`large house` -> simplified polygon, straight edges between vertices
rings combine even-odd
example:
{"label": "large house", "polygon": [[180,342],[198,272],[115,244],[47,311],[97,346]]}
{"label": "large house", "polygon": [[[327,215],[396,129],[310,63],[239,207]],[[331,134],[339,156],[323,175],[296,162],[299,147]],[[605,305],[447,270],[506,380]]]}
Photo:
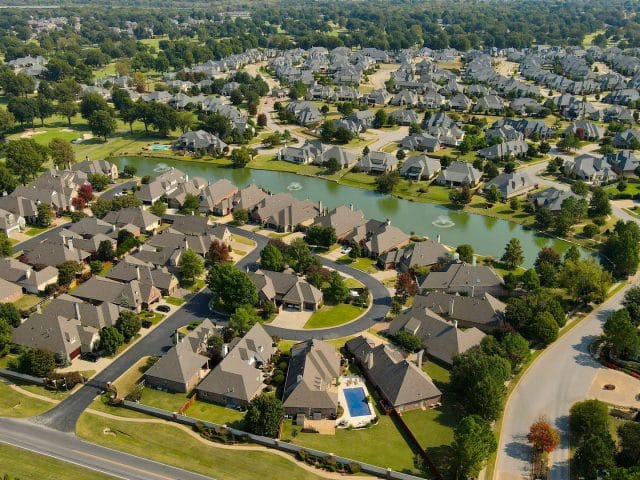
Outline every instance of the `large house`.
{"label": "large house", "polygon": [[13,303],[19,300],[23,296],[23,292],[21,287],[14,283],[8,281],[0,277],[0,304],[5,303]]}
{"label": "large house", "polygon": [[375,346],[371,341],[361,335],[348,341],[345,345],[347,349],[356,359],[366,377],[376,388],[387,405],[399,412],[422,408],[437,404],[440,400],[442,393],[433,383],[430,377],[421,370],[420,366],[408,361],[398,352],[383,344]]}
{"label": "large house", "polygon": [[352,205],[348,206],[341,206],[329,211],[324,211],[319,215],[314,218],[313,224],[328,228],[333,228],[336,234],[337,239],[341,241],[351,232],[356,228],[367,223],[362,210],[354,210]]}
{"label": "large house", "polygon": [[201,191],[199,196],[200,204],[200,208],[202,212],[210,212],[216,215],[221,216],[227,215],[231,213],[234,207],[233,203],[236,195],[239,191],[237,187],[227,179],[221,179],[209,185]]}
{"label": "large house", "polygon": [[499,161],[507,159],[525,156],[527,154],[529,147],[528,143],[523,140],[511,140],[495,144],[491,146],[478,150],[477,154],[482,158],[490,160]]}
{"label": "large house", "polygon": [[24,259],[29,265],[36,266],[44,265],[45,266],[55,267],[67,261],[74,261],[80,263],[86,262],[92,255],[88,252],[75,247],[72,238],[65,239],[60,237],[45,240],[32,248],[25,250],[24,255]]}
{"label": "large house", "polygon": [[476,296],[488,293],[495,296],[501,296],[505,295],[504,281],[494,270],[487,266],[475,265],[471,265],[464,263],[452,263],[443,271],[434,271],[429,273],[420,286],[423,289],[441,291],[471,295]]}
{"label": "large house", "polygon": [[502,173],[484,184],[483,190],[487,192],[495,185],[503,199],[507,199],[524,194],[536,188],[536,184],[533,178],[526,172],[513,172],[511,173]]}
{"label": "large house", "polygon": [[300,201],[286,193],[279,193],[266,197],[255,206],[250,215],[253,222],[275,230],[284,232],[289,231],[293,231],[296,226],[300,224],[304,225],[309,223],[318,215],[320,208],[317,204],[309,200]]}
{"label": "large house", "polygon": [[159,228],[160,218],[145,210],[141,207],[131,207],[116,211],[112,211],[107,213],[103,220],[108,223],[114,225],[119,228],[123,228],[128,229],[132,225],[142,232],[153,232]]}
{"label": "large house", "polygon": [[441,171],[441,165],[438,159],[429,157],[424,155],[420,155],[416,156],[408,157],[403,163],[399,170],[400,175],[410,180],[430,180]]}
{"label": "large house", "polygon": [[256,286],[258,291],[258,295],[261,303],[270,301],[287,310],[304,311],[302,310],[315,311],[321,307],[323,298],[321,291],[301,277],[291,271],[277,272],[266,270],[258,270],[254,272],[248,274]]}
{"label": "large house", "polygon": [[424,267],[429,267],[441,263],[449,253],[447,249],[439,243],[431,240],[424,240],[426,241],[412,243],[405,247],[389,251],[381,255],[378,259],[378,265],[384,269],[395,268],[402,272],[407,272],[415,268]]}
{"label": "large house", "polygon": [[177,189],[179,185],[187,182],[188,176],[179,170],[173,168],[154,177],[150,178],[148,182],[141,185],[137,195],[143,203],[151,204],[165,196],[169,195]]}
{"label": "large house", "polygon": [[561,190],[554,187],[549,188],[534,194],[530,198],[531,202],[538,208],[547,208],[552,212],[556,213],[560,211],[563,203],[567,198],[572,197],[578,199],[582,197],[569,190]]}
{"label": "large house", "polygon": [[572,159],[566,161],[564,165],[564,173],[594,185],[615,180],[617,175],[612,167],[604,156],[596,156],[589,154],[584,154]]}
{"label": "large house", "polygon": [[161,292],[155,287],[147,283],[142,283],[136,279],[124,283],[98,276],[93,276],[79,286],[71,292],[73,296],[96,305],[100,305],[104,303],[112,303],[121,307],[138,312],[161,299]]}
{"label": "large house", "polygon": [[37,271],[31,266],[12,258],[4,258],[0,260],[0,278],[12,283],[19,285],[25,292],[36,294],[44,292],[48,285],[55,285],[58,281],[58,269],[52,266],[48,266]]}
{"label": "large house", "polygon": [[392,154],[380,151],[369,151],[361,160],[357,162],[355,167],[358,171],[377,174],[386,173],[395,170],[397,167],[399,162],[397,158]]}
{"label": "large house", "polygon": [[454,161],[445,169],[441,171],[435,181],[439,184],[449,186],[460,186],[464,185],[472,187],[477,185],[480,181],[483,173],[481,172],[468,163],[463,161]]}
{"label": "large house", "polygon": [[114,164],[105,160],[87,160],[72,165],[71,168],[74,171],[78,171],[82,172],[88,176],[94,174],[99,174],[107,176],[110,180],[114,181],[118,179],[118,167]]}
{"label": "large house", "polygon": [[341,370],[341,359],[340,355],[331,344],[318,339],[311,339],[292,346],[288,369],[283,392],[283,406],[287,415],[293,417],[303,413],[307,418],[335,418],[337,414],[338,400],[338,380]]}

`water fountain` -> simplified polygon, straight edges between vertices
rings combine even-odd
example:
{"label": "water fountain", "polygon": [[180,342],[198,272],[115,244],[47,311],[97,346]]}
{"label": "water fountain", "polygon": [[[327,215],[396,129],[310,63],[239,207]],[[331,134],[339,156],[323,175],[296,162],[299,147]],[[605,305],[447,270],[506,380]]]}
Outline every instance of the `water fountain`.
{"label": "water fountain", "polygon": [[439,228],[450,228],[454,226],[455,226],[455,224],[448,215],[441,215],[437,217],[437,219],[432,222],[432,225]]}
{"label": "water fountain", "polygon": [[296,182],[292,182],[285,188],[290,191],[297,191],[302,189],[303,187],[300,183]]}
{"label": "water fountain", "polygon": [[159,163],[153,170],[154,172],[161,173],[169,171],[171,169],[167,164],[163,163]]}

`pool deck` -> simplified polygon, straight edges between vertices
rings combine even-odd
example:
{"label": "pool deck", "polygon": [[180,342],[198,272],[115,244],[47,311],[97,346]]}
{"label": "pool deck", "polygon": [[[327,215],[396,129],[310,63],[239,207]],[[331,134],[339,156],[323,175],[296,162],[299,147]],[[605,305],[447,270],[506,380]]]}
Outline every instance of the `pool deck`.
{"label": "pool deck", "polygon": [[360,416],[351,416],[348,403],[344,393],[344,389],[357,388],[362,388],[365,398],[369,396],[369,393],[363,378],[359,376],[343,376],[339,378],[338,403],[342,406],[344,411],[342,416],[336,420],[336,425],[340,428],[346,428],[350,426],[354,428],[359,428],[369,425],[375,417],[375,409],[369,400],[368,404],[370,413],[368,415]]}

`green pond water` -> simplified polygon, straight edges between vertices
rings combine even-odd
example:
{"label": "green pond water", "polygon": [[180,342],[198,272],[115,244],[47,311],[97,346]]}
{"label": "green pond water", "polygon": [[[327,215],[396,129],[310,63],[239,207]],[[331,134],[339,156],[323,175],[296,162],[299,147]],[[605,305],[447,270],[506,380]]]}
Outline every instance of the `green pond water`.
{"label": "green pond water", "polygon": [[212,181],[224,177],[240,187],[254,183],[271,192],[288,192],[298,199],[309,199],[322,202],[324,206],[331,208],[341,205],[351,205],[363,211],[367,218],[390,219],[392,224],[406,231],[436,239],[439,235],[442,243],[452,246],[467,243],[472,245],[476,253],[499,258],[503,254],[505,244],[513,237],[520,239],[525,255],[525,267],[532,266],[538,251],[545,246],[551,246],[562,253],[570,246],[567,242],[550,238],[511,222],[449,209],[443,206],[400,199],[368,190],[341,185],[321,178],[307,177],[285,172],[227,168],[195,162],[174,161],[162,158],[140,157],[122,157],[114,159],[120,169],[129,164],[137,167],[139,175],[155,175],[174,166],[192,177],[197,176]]}

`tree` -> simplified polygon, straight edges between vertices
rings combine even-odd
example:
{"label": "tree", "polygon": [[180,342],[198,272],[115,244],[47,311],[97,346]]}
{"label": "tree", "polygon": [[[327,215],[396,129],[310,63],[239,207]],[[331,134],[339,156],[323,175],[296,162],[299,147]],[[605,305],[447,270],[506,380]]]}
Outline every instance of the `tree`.
{"label": "tree", "polygon": [[626,223],[620,219],[616,224],[612,233],[607,239],[602,247],[602,251],[608,262],[604,262],[608,269],[617,278],[624,278],[633,274],[637,271],[640,260],[640,228],[636,222],[631,220]]}
{"label": "tree", "polygon": [[396,171],[386,173],[382,174],[376,177],[375,182],[377,191],[384,193],[391,193],[396,185],[400,182],[400,174]]}
{"label": "tree", "polygon": [[578,249],[575,245],[571,245],[565,252],[565,253],[563,258],[564,262],[571,261],[577,262],[580,258],[580,253]]}
{"label": "tree", "polygon": [[313,264],[317,264],[318,260],[314,257],[305,241],[301,238],[296,238],[291,242],[286,251],[283,250],[287,264],[294,270],[299,273],[305,273]]}
{"label": "tree", "polygon": [[273,395],[262,393],[250,402],[244,418],[244,422],[248,430],[253,434],[273,438],[278,436],[280,425],[284,418],[284,409],[279,398]]}
{"label": "tree", "polygon": [[102,240],[99,244],[96,254],[96,258],[101,261],[106,262],[112,261],[115,257],[115,253],[112,242],[109,240]]}
{"label": "tree", "polygon": [[497,203],[501,198],[501,194],[500,192],[495,184],[494,185],[493,183],[487,192],[486,197],[488,202],[491,203]]}
{"label": "tree", "polygon": [[247,210],[245,209],[238,209],[233,211],[233,218],[234,222],[238,225],[242,225],[246,224],[249,220],[249,214]]}
{"label": "tree", "polygon": [[624,298],[622,304],[628,312],[630,316],[631,320],[636,326],[640,324],[640,286],[633,286],[625,293]]}
{"label": "tree", "polygon": [[417,291],[417,284],[415,279],[413,275],[408,272],[404,272],[398,274],[396,281],[395,286],[396,295],[400,296],[405,303],[408,298],[416,295]]}
{"label": "tree", "polygon": [[517,332],[509,332],[503,338],[500,343],[505,356],[510,361],[512,370],[517,371],[521,365],[527,362],[531,354],[528,341]]}
{"label": "tree", "polygon": [[510,207],[511,210],[515,212],[516,211],[520,208],[520,201],[517,197],[513,197],[510,201],[509,203]]}
{"label": "tree", "polygon": [[624,466],[632,467],[633,466],[640,466],[640,423],[636,422],[625,422],[617,428],[617,430],[620,447],[620,463]]}
{"label": "tree", "polygon": [[117,127],[116,121],[108,111],[100,110],[93,113],[89,118],[88,123],[92,133],[97,136],[102,137],[106,143],[108,137],[112,136],[115,132]]}
{"label": "tree", "polygon": [[12,244],[6,234],[2,233],[0,233],[0,257],[7,257],[11,255],[12,255]]}
{"label": "tree", "polygon": [[589,206],[589,215],[592,217],[604,216],[608,216],[611,212],[611,207],[608,195],[606,191],[602,187],[598,186],[593,189],[593,190]]}
{"label": "tree", "polygon": [[86,183],[81,185],[78,189],[78,197],[82,198],[83,199],[85,203],[87,203],[93,200],[94,197],[92,185]]}
{"label": "tree", "polygon": [[9,351],[10,346],[12,341],[12,335],[13,331],[11,326],[5,319],[0,317],[0,358],[4,357]]}
{"label": "tree", "polygon": [[9,325],[15,328],[21,324],[22,318],[19,310],[14,304],[10,303],[2,303],[0,306],[0,318],[7,322]]}
{"label": "tree", "polygon": [[553,428],[545,417],[541,417],[531,425],[530,430],[527,436],[527,440],[532,444],[534,451],[541,453],[550,453],[556,449],[560,441],[560,436],[558,431],[554,427]]}
{"label": "tree", "polygon": [[37,144],[32,138],[17,139],[19,140],[9,141],[4,147],[4,151],[6,158],[5,166],[20,179],[21,183],[25,184],[30,180],[36,178],[43,165],[47,161],[48,155],[48,150],[46,146]]}
{"label": "tree", "polygon": [[327,170],[327,172],[332,174],[335,173],[341,169],[341,166],[339,162],[336,158],[332,157],[326,161],[324,165]]}
{"label": "tree", "polygon": [[168,136],[171,131],[177,128],[177,112],[169,105],[162,103],[152,103],[151,110],[151,124],[158,132],[163,137]]}
{"label": "tree", "polygon": [[120,346],[124,343],[124,337],[117,328],[113,327],[103,327],[100,331],[100,340],[98,345],[98,349],[106,356],[110,356],[115,354]]}
{"label": "tree", "polygon": [[505,311],[506,321],[526,338],[531,339],[535,339],[533,325],[533,321],[538,313],[545,312],[550,313],[558,326],[562,326],[566,323],[565,315],[565,311],[557,296],[545,289],[539,289],[525,296],[519,297],[513,297],[508,300]]}
{"label": "tree", "polygon": [[200,209],[200,202],[197,196],[188,192],[185,196],[181,210],[182,213],[187,214],[198,214]]}
{"label": "tree", "polygon": [[586,197],[588,195],[589,191],[588,185],[583,181],[579,180],[577,180],[572,183],[571,187],[571,191],[576,194],[582,197]]}
{"label": "tree", "polygon": [[183,134],[190,130],[194,122],[194,118],[191,112],[185,111],[176,112],[175,122],[175,126],[180,129]]}
{"label": "tree", "polygon": [[452,447],[454,452],[455,460],[456,478],[476,478],[484,467],[488,458],[497,450],[497,443],[489,422],[476,415],[472,415],[463,418],[458,424],[454,431],[454,438]]}
{"label": "tree", "polygon": [[227,244],[217,239],[214,239],[211,244],[208,251],[207,255],[207,259],[210,265],[225,262],[229,262],[231,258],[230,250]]}
{"label": "tree", "polygon": [[449,198],[453,205],[458,208],[462,208],[467,204],[471,202],[472,196],[471,191],[469,187],[465,185],[460,189],[451,189],[449,192]]}
{"label": "tree", "polygon": [[589,437],[603,433],[608,432],[609,424],[608,408],[606,404],[598,400],[586,400],[574,404],[570,410],[569,422],[571,435],[576,445],[580,444]]}
{"label": "tree", "polygon": [[230,263],[219,263],[211,266],[207,278],[207,283],[212,293],[214,305],[228,312],[234,312],[239,306],[252,305],[256,305],[258,301],[258,297],[256,287],[247,274]]}
{"label": "tree", "polygon": [[51,374],[55,370],[56,364],[55,356],[53,352],[43,349],[35,348],[33,349],[29,349],[21,353],[17,361],[17,368],[19,372],[34,376],[40,378],[44,378]]}
{"label": "tree", "polygon": [[376,128],[381,128],[385,126],[387,122],[387,115],[385,110],[384,109],[380,109],[378,110],[377,110],[374,117],[373,126]]}
{"label": "tree", "polygon": [[552,314],[545,311],[537,313],[529,328],[533,340],[545,347],[557,339],[559,331],[559,327]]}
{"label": "tree", "polygon": [[44,127],[44,120],[51,116],[55,113],[55,108],[52,102],[46,98],[40,95],[38,95],[35,99],[36,110],[38,118],[41,120],[41,126]]}
{"label": "tree", "polygon": [[93,114],[99,111],[108,112],[109,108],[107,102],[100,94],[91,92],[85,95],[82,99],[80,106],[80,112],[83,118],[88,119],[92,118]]}
{"label": "tree", "polygon": [[520,241],[516,238],[512,238],[506,245],[504,253],[501,258],[501,261],[505,263],[506,268],[509,270],[514,270],[524,262],[524,256]]}
{"label": "tree", "polygon": [[266,127],[268,122],[268,118],[266,114],[264,113],[260,113],[257,117],[257,123],[259,127]]}
{"label": "tree", "polygon": [[473,261],[474,251],[473,247],[469,244],[462,244],[455,249],[459,256],[460,260],[467,263],[471,263]]}
{"label": "tree", "polygon": [[0,192],[9,194],[17,187],[18,183],[17,179],[11,171],[4,165],[0,165]]}
{"label": "tree", "polygon": [[268,243],[263,249],[260,254],[260,261],[261,267],[267,270],[275,271],[280,272],[284,270],[285,266],[285,260],[281,250],[271,243]]}
{"label": "tree", "polygon": [[334,120],[328,120],[323,123],[321,128],[320,135],[322,141],[328,143],[332,141],[336,132],[336,126]]}
{"label": "tree", "polygon": [[127,343],[138,334],[141,328],[142,324],[140,317],[130,310],[122,310],[119,315],[115,325],[115,327],[122,335],[125,343]]}
{"label": "tree", "polygon": [[324,297],[327,302],[334,304],[344,303],[348,300],[350,292],[342,276],[336,271],[332,271],[330,275],[328,287],[324,290]]}
{"label": "tree", "polygon": [[178,265],[182,278],[190,283],[194,282],[196,278],[204,272],[204,261],[196,252],[191,249],[186,249],[181,253]]}
{"label": "tree", "polygon": [[394,337],[395,343],[408,352],[417,352],[423,348],[423,343],[420,337],[409,332],[405,330],[399,330]]}
{"label": "tree", "polygon": [[626,309],[620,309],[611,314],[605,323],[603,329],[604,335],[602,336],[614,355],[626,359],[634,359],[640,350],[640,338],[637,327],[632,322],[629,313]]}
{"label": "tree", "polygon": [[559,284],[577,301],[585,303],[593,302],[598,303],[602,302],[606,296],[608,289],[612,282],[611,275],[607,272],[603,271],[602,267],[591,258],[588,259],[575,261],[571,260],[566,261],[559,273]]}
{"label": "tree", "polygon": [[331,246],[336,243],[337,239],[336,233],[334,227],[325,227],[316,224],[311,226],[308,228],[305,236],[305,240],[309,245],[320,246],[328,249]]}
{"label": "tree", "polygon": [[540,286],[540,282],[539,278],[535,269],[527,269],[521,277],[521,279],[524,289],[528,291],[532,291],[538,289]]}
{"label": "tree", "polygon": [[251,306],[241,306],[236,309],[234,313],[230,316],[229,323],[229,327],[235,332],[237,336],[243,336],[257,323],[261,323],[261,318],[257,313],[255,308]]}
{"label": "tree", "polygon": [[239,168],[244,168],[250,162],[251,158],[249,152],[246,148],[242,147],[243,148],[237,148],[232,151],[230,158],[234,167]]}
{"label": "tree", "polygon": [[39,227],[48,228],[51,224],[53,216],[53,211],[50,205],[45,203],[41,203],[37,205],[37,217],[36,221]]}
{"label": "tree", "polygon": [[547,207],[543,207],[536,210],[535,217],[535,224],[536,228],[542,231],[548,230],[552,224],[554,220],[554,218],[550,211]]}
{"label": "tree", "polygon": [[94,191],[100,192],[104,190],[111,182],[110,178],[105,175],[97,173],[88,175],[88,180],[92,187]]}
{"label": "tree", "polygon": [[133,165],[125,165],[123,169],[123,177],[127,178],[131,178],[135,176],[137,173],[137,169],[138,168]]}
{"label": "tree", "polygon": [[158,217],[162,217],[165,213],[167,208],[167,206],[163,201],[159,199],[154,202],[150,208],[150,212]]}
{"label": "tree", "polygon": [[58,272],[58,283],[65,286],[69,285],[75,278],[78,273],[80,273],[81,269],[80,264],[75,261],[70,260],[62,263],[57,266]]}
{"label": "tree", "polygon": [[608,432],[604,431],[596,435],[591,436],[583,441],[583,442],[577,449],[573,458],[572,467],[579,476],[587,480],[595,480],[599,478],[599,472],[607,471],[615,466],[615,444]]}
{"label": "tree", "polygon": [[0,108],[0,139],[4,139],[6,132],[10,130],[14,127],[15,123],[15,118],[13,114],[5,108]]}

